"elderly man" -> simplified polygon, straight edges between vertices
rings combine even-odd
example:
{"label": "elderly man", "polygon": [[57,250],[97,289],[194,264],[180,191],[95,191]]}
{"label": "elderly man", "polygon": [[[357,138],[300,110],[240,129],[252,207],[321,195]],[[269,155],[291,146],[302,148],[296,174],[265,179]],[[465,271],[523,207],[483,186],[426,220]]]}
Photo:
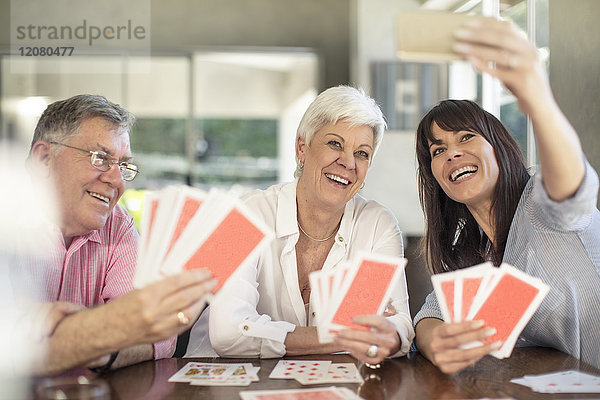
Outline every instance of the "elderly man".
{"label": "elderly man", "polygon": [[204,306],[202,299],[215,285],[208,271],[191,271],[168,278],[139,290],[132,290],[139,237],[132,217],[117,203],[125,188],[125,182],[134,179],[139,170],[131,161],[129,134],[134,118],[128,111],[100,96],[79,95],[49,105],[38,122],[30,150],[29,163],[35,185],[51,187],[57,201],[57,217],[42,224],[39,236],[53,240],[50,253],[41,260],[18,263],[14,280],[17,290],[39,293],[35,303],[36,326],[42,327],[37,333],[44,346],[43,355],[29,372],[38,375],[52,374],[83,365],[103,371],[154,358],[170,357],[173,353],[176,335],[189,328]]}

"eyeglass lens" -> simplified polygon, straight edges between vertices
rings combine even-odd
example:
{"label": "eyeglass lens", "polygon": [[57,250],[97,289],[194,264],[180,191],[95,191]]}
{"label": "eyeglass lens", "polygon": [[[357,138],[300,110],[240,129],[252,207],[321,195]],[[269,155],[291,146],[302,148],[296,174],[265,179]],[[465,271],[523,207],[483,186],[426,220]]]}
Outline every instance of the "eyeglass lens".
{"label": "eyeglass lens", "polygon": [[129,181],[134,179],[138,172],[137,167],[132,164],[122,163],[117,163],[109,159],[106,155],[96,152],[92,152],[91,157],[91,162],[94,167],[102,171],[106,172],[111,168],[113,164],[117,164],[120,171],[121,175],[124,180]]}

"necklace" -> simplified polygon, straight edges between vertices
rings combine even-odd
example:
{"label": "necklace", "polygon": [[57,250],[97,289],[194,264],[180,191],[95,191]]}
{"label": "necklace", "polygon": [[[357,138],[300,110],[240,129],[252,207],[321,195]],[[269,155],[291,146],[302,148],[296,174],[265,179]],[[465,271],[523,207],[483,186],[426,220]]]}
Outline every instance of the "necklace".
{"label": "necklace", "polygon": [[321,239],[314,238],[307,234],[302,227],[299,222],[298,220],[297,223],[297,224],[300,229],[304,235],[308,237],[310,239],[316,242],[324,242],[330,239],[336,234],[341,223],[341,219],[333,233],[329,236],[327,238]]}

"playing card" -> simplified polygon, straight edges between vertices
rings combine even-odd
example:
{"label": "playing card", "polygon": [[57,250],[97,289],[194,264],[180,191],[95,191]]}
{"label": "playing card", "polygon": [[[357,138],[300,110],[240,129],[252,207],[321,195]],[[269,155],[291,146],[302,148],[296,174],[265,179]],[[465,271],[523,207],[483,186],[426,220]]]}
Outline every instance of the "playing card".
{"label": "playing card", "polygon": [[316,376],[305,376],[294,378],[300,383],[304,385],[330,383],[361,383],[363,380],[355,364],[353,363],[332,363],[329,367],[328,371],[324,374]]}
{"label": "playing card", "polygon": [[[159,204],[159,195],[155,192],[148,191],[145,195],[140,230],[140,243],[138,248],[137,265],[145,265],[147,249],[148,249],[153,230],[156,214]],[[151,278],[151,273],[148,268],[137,268],[134,283],[135,287],[140,288],[146,285]]]}
{"label": "playing card", "polygon": [[483,303],[469,311],[468,319],[485,321],[487,327],[496,328],[496,334],[486,339],[488,343],[499,341],[503,342],[502,347],[498,350],[491,353],[495,356],[501,358],[509,357],[520,334],[548,292],[549,287],[540,280],[530,276],[507,264],[501,264],[499,272],[487,286],[487,295]]}
{"label": "playing card", "polygon": [[496,270],[490,262],[475,266],[450,272],[433,275],[431,278],[435,293],[445,322],[460,322],[466,320],[468,313],[477,297],[484,289]]}
{"label": "playing card", "polygon": [[349,327],[357,329],[365,329],[365,327],[352,323],[353,317],[357,315],[381,314],[386,305],[395,284],[402,273],[406,260],[399,258],[370,254],[364,252],[351,262],[345,263],[332,270],[312,272],[309,276],[311,287],[311,303],[314,311],[319,341],[323,343],[331,342],[339,330]]}
{"label": "playing card", "polygon": [[317,326],[317,330],[319,341],[324,343],[333,341],[335,331],[330,330],[328,323],[326,327],[325,322],[333,310],[329,310],[329,305],[336,303],[339,297],[338,288],[343,280],[348,274],[349,265],[341,264],[336,269],[315,271],[309,275],[309,279],[311,287],[311,301],[313,301],[315,316],[314,322]]}
{"label": "playing card", "polygon": [[568,370],[548,374],[534,375],[527,375],[523,377],[525,381],[534,391],[544,393],[600,393],[600,377],[573,370]]}
{"label": "playing card", "polygon": [[461,311],[455,315],[459,321],[466,319],[468,312],[479,289],[483,280],[483,277],[476,277],[474,278],[461,278],[461,289],[457,291],[461,296],[460,298],[461,306]]}
{"label": "playing card", "polygon": [[168,379],[168,382],[185,382],[189,383],[193,380],[197,380],[197,382],[204,381],[225,381],[228,377],[232,375],[236,368],[236,365],[213,363],[198,363],[190,362]]}
{"label": "playing card", "polygon": [[143,262],[144,262],[147,270],[151,272],[151,276],[156,280],[160,278],[156,273],[159,268],[159,262],[162,258],[166,245],[165,243],[170,232],[167,231],[170,229],[171,222],[175,217],[173,214],[173,205],[176,201],[179,195],[181,188],[178,186],[168,186],[160,191],[158,194],[160,196],[157,209],[154,214],[151,234],[148,240],[148,246],[145,250]]}
{"label": "playing card", "polygon": [[238,198],[221,190],[213,189],[208,193],[197,189],[185,186],[171,186],[156,192],[147,192],[144,213],[135,283],[136,287],[142,287],[152,282],[188,269],[205,268],[210,270],[219,283],[214,290],[215,294],[238,267],[252,258],[262,247],[268,243],[272,235],[271,230],[246,207]]}
{"label": "playing card", "polygon": [[[519,335],[542,301],[549,289],[541,280],[530,276],[519,270],[507,264],[503,264],[497,269],[490,263],[484,263],[476,266],[431,276],[432,282],[444,321],[449,322],[459,322],[467,320],[483,320],[488,328],[496,328],[496,334],[486,339],[487,344],[498,341],[502,342],[501,348],[491,353],[494,357],[503,358],[510,356]],[[482,345],[481,341],[464,344],[464,348]]]}
{"label": "playing card", "polygon": [[332,361],[317,361],[295,360],[280,360],[274,368],[269,376],[270,379],[295,379],[299,377],[308,377],[321,375],[327,372]]}
{"label": "playing card", "polygon": [[324,307],[320,321],[321,332],[319,337],[322,342],[332,342],[340,327],[333,327],[330,322],[336,310],[337,305],[342,301],[345,289],[352,279],[350,270],[354,267],[351,263],[346,262],[338,265],[338,267],[332,270],[332,276],[327,282],[327,287],[329,292],[323,306]]}
{"label": "playing card", "polygon": [[[336,332],[343,328],[366,329],[366,327],[351,322],[355,315],[381,314],[402,271],[407,260],[398,258],[371,254],[361,253],[350,265],[339,268],[335,273],[331,293],[326,304],[319,304],[325,308],[316,310],[318,316],[318,334],[320,342],[331,342]],[[318,274],[311,280],[311,284],[322,278],[326,279],[325,287],[328,283],[329,274]],[[315,285],[320,288],[322,282]]]}
{"label": "playing card", "polygon": [[241,201],[231,196],[219,195],[211,203],[210,208],[201,207],[199,212],[203,213],[202,223],[189,224],[176,243],[160,268],[168,272],[201,268],[208,268],[219,283],[213,292],[217,292],[235,270],[242,264],[258,252],[263,245],[267,244],[270,238],[270,231],[263,222],[254,216]]}
{"label": "playing card", "polygon": [[432,285],[436,294],[444,322],[451,322],[455,321],[454,314],[455,288],[455,281],[458,275],[453,272],[447,272],[445,273],[437,274],[431,276]]}
{"label": "playing card", "polygon": [[333,387],[302,389],[274,390],[252,391],[244,391],[240,392],[240,398],[243,400],[349,400],[362,399],[358,395],[346,388],[331,386]]}
{"label": "playing card", "polygon": [[458,322],[466,320],[470,311],[474,304],[478,304],[477,300],[485,293],[490,281],[498,271],[491,262],[486,262],[472,267],[455,271],[457,278],[457,284],[455,287],[455,308],[454,321]]}
{"label": "playing card", "polygon": [[249,362],[242,364],[229,364],[236,369],[234,369],[233,373],[224,380],[203,380],[191,379],[190,385],[203,386],[247,386],[251,383],[259,380],[257,373],[260,368],[252,366]]}
{"label": "playing card", "polygon": [[173,204],[171,212],[172,217],[169,219],[167,227],[164,232],[165,239],[159,244],[161,248],[158,253],[161,255],[161,261],[164,261],[171,249],[195,215],[207,196],[205,192],[191,187],[183,186],[179,190]]}
{"label": "playing card", "polygon": [[355,315],[382,314],[391,291],[404,267],[406,260],[397,258],[369,255],[362,255],[356,267],[349,270],[347,279],[341,291],[341,299],[335,310],[330,323],[339,329],[346,327],[357,329],[368,329],[351,321]]}

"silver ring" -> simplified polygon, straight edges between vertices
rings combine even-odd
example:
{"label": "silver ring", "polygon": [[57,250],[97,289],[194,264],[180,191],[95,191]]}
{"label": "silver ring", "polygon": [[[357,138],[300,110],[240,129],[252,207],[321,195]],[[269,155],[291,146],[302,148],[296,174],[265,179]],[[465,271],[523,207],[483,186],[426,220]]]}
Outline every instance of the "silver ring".
{"label": "silver ring", "polygon": [[366,353],[366,356],[370,358],[373,358],[377,356],[378,350],[378,346],[374,344],[370,345]]}
{"label": "silver ring", "polygon": [[188,325],[190,321],[188,317],[184,314],[185,313],[181,311],[177,313],[177,317],[181,325]]}

